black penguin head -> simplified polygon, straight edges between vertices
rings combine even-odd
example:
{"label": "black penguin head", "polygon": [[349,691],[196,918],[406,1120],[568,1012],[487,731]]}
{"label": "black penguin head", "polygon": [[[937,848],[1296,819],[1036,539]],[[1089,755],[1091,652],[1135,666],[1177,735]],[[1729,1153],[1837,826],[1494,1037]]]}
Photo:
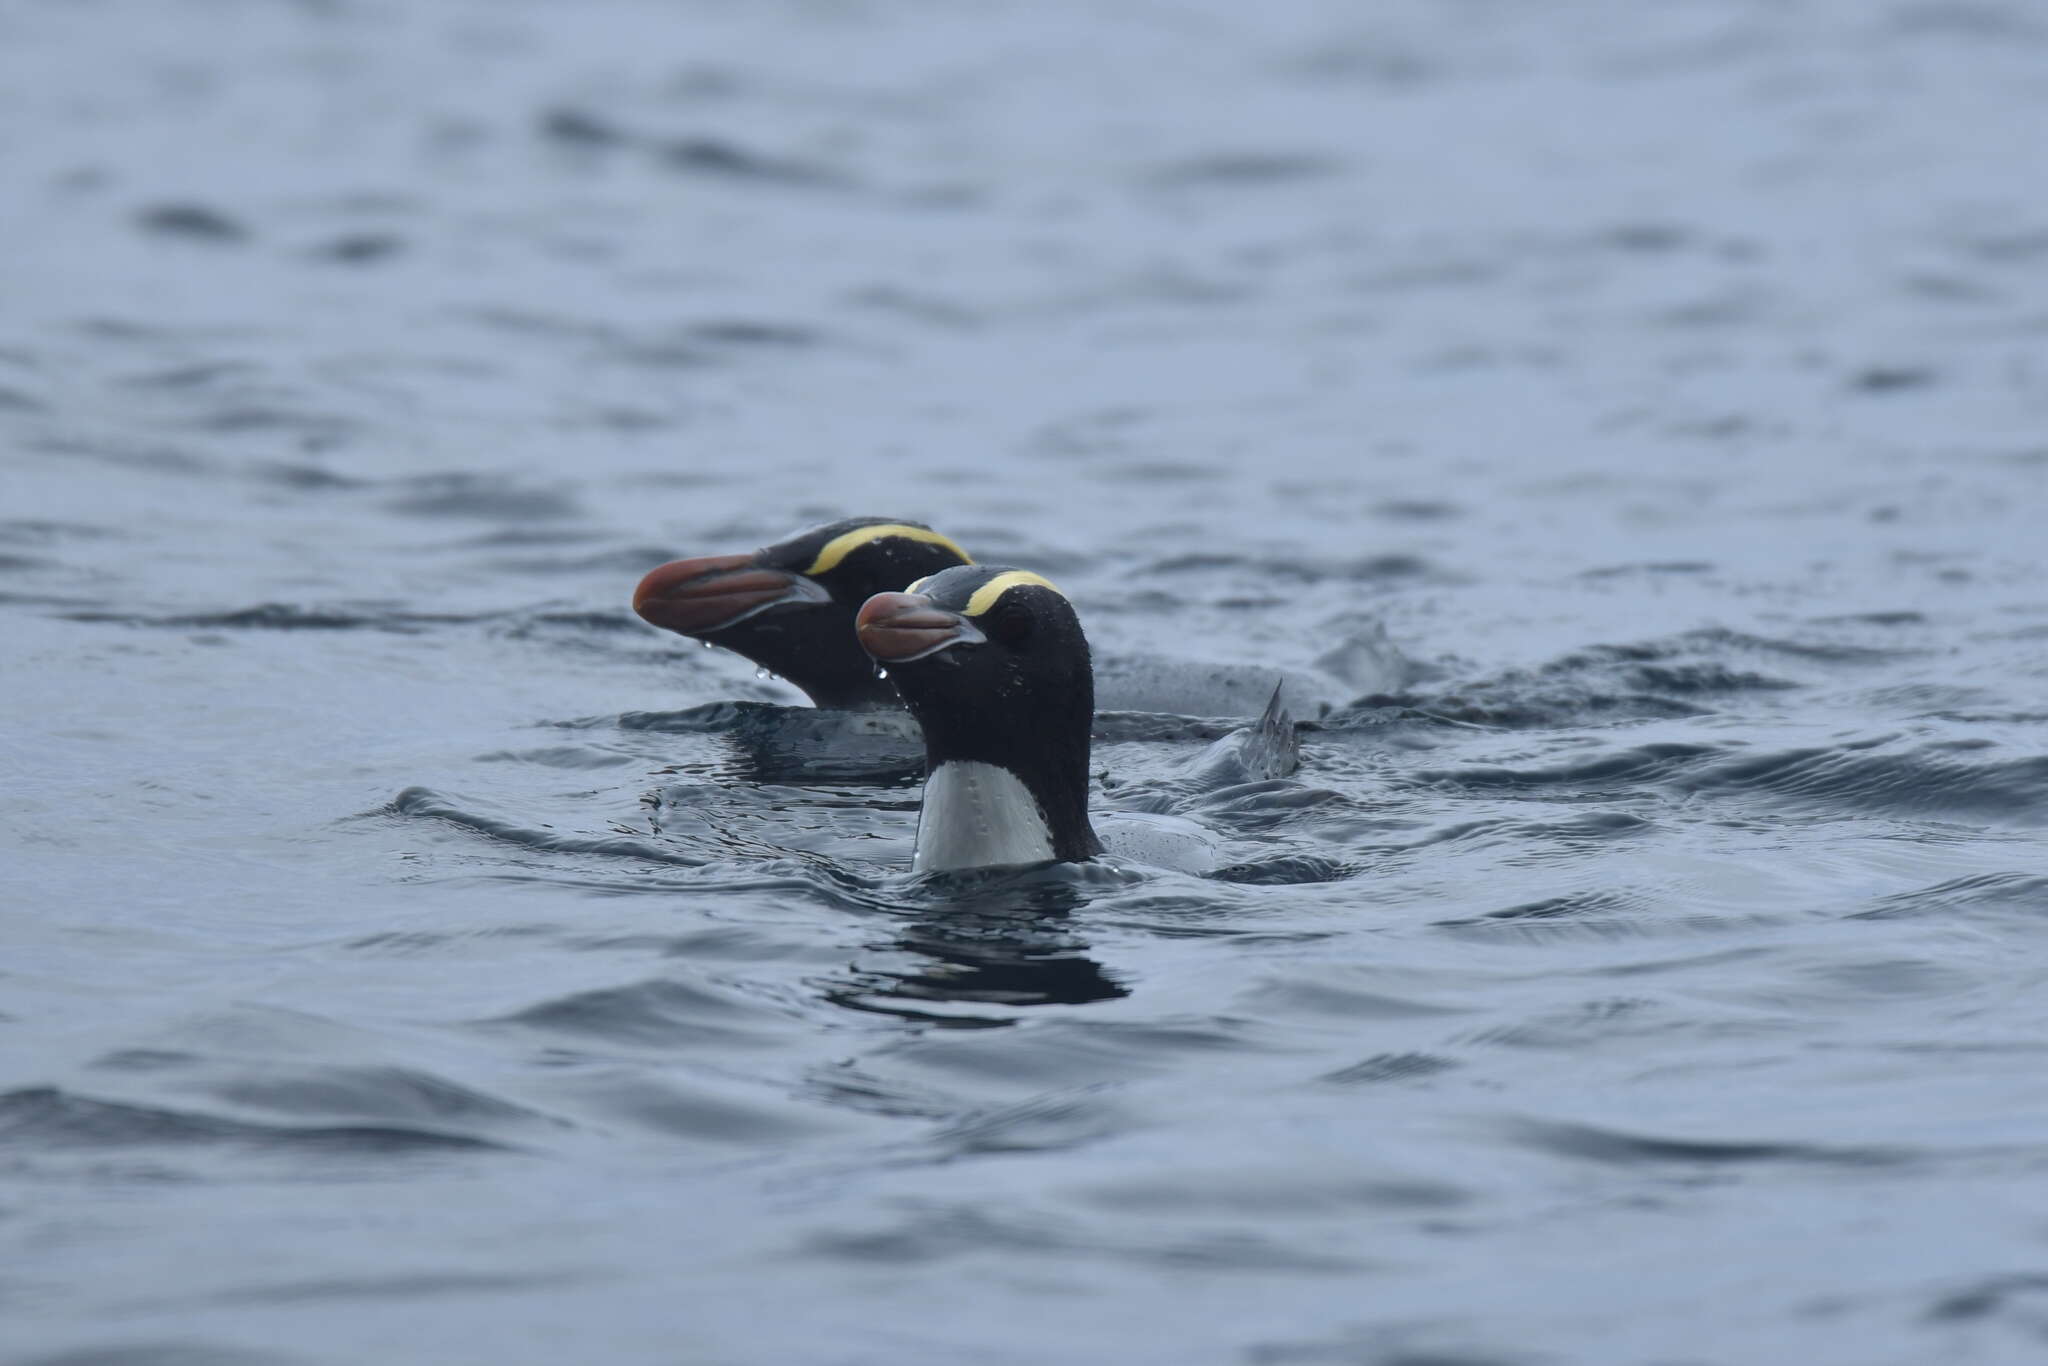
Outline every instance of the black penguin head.
{"label": "black penguin head", "polygon": [[1015,773],[1038,800],[1053,837],[1057,859],[1082,860],[1100,850],[1087,819],[1087,773],[1094,705],[1089,647],[1071,603],[1054,585],[1036,573],[1004,566],[953,567],[912,584],[907,592],[877,594],[861,608],[856,623],[860,644],[889,675],[925,733],[928,770],[955,759],[993,764]]}
{"label": "black penguin head", "polygon": [[972,563],[955,542],[921,523],[866,516],[810,528],[747,555],[712,556],[671,562],[646,574],[634,594],[634,610],[651,624],[730,649],[796,684],[820,707],[893,706],[896,696],[860,648],[853,627],[855,614],[866,599],[950,567]]}

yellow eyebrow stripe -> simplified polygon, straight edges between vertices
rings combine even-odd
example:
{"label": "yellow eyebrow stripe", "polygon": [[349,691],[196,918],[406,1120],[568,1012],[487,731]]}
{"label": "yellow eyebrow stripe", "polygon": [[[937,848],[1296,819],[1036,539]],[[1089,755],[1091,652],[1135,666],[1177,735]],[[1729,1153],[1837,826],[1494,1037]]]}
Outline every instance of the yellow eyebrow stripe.
{"label": "yellow eyebrow stripe", "polygon": [[1064,594],[1050,581],[1038,574],[1026,571],[1009,571],[992,578],[972,595],[967,604],[963,615],[970,617],[978,616],[989,610],[1011,588],[1027,586],[1043,587],[1064,598]]}
{"label": "yellow eyebrow stripe", "polygon": [[876,540],[891,537],[940,545],[958,555],[962,563],[972,563],[971,557],[956,543],[944,535],[928,528],[904,524],[881,524],[855,528],[836,537],[824,545],[811,565],[804,571],[807,576],[815,576],[830,571],[855,549]]}

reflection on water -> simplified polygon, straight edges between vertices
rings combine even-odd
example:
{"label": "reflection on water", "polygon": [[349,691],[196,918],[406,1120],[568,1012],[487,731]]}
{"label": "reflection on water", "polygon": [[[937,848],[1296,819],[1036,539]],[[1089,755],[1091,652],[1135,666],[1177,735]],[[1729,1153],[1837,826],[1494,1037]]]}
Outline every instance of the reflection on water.
{"label": "reflection on water", "polygon": [[919,918],[876,948],[887,956],[882,963],[866,957],[855,965],[853,981],[831,987],[824,995],[836,1004],[950,1028],[999,1027],[1016,1023],[1016,1015],[936,1010],[943,1006],[998,1006],[1079,1005],[1126,996],[1130,990],[1092,956],[1070,919],[1089,905],[1087,890],[1062,876],[1002,873],[928,876],[918,900],[930,902]]}

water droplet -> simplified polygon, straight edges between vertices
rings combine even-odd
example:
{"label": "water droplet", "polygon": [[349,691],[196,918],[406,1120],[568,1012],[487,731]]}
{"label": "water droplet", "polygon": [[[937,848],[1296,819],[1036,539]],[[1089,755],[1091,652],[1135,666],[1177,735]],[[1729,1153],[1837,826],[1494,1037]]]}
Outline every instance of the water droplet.
{"label": "water droplet", "polygon": [[713,643],[708,640],[700,640],[700,645],[707,650],[714,648]]}
{"label": "water droplet", "polygon": [[886,680],[889,676],[886,669],[878,666],[875,671],[875,675],[878,679],[882,679]]}
{"label": "water droplet", "polygon": [[755,675],[757,679],[766,680],[776,680],[778,676],[765,667],[758,667]]}

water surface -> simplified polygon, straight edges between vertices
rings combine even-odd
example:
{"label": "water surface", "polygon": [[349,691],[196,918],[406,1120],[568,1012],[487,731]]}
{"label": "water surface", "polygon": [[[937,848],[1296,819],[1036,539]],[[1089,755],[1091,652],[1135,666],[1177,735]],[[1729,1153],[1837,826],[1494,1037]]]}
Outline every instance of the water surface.
{"label": "water surface", "polygon": [[[2048,1337],[2046,968],[2048,206],[2039,169],[2048,25],[2013,3],[1557,3],[759,4],[26,0],[0,9],[0,130],[12,187],[0,281],[0,842],[0,1359],[7,1366],[305,1366],[365,1362],[1636,1364],[2034,1362]],[[1104,865],[921,883],[906,878],[917,788],[886,770],[806,771],[749,738],[787,687],[636,621],[625,601],[645,568],[853,513],[918,517],[1062,584],[1101,650],[1339,670],[1382,636],[1402,665],[1310,729],[1296,780],[1200,793],[1171,778],[1216,726],[1126,718],[1104,723],[1097,805],[1181,809],[1223,843],[1221,877]]]}

